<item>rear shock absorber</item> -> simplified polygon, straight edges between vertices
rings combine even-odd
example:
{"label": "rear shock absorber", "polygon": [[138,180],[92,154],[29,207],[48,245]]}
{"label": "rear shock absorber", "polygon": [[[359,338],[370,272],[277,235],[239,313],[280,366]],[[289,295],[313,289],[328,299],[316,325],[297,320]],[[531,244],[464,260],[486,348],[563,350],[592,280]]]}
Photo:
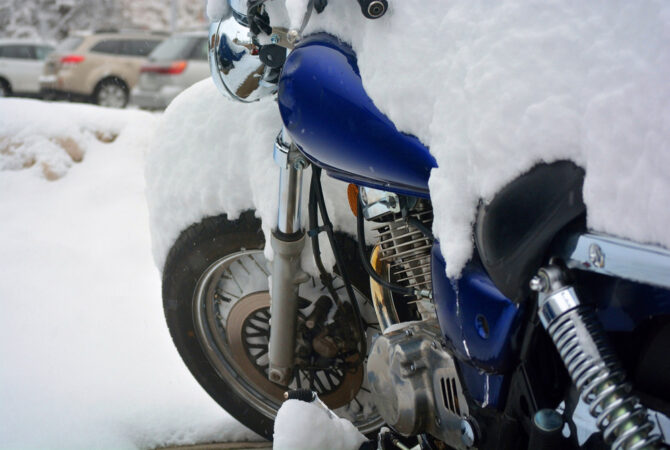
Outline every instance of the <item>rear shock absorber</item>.
{"label": "rear shock absorber", "polygon": [[589,407],[590,414],[594,417],[606,443],[613,449],[625,449],[660,448],[660,436],[652,433],[653,424],[648,417],[646,408],[640,404],[638,399],[630,393],[631,385],[625,381],[625,373],[612,350],[593,308],[581,303],[574,289],[565,283],[563,270],[557,266],[551,265],[540,270],[530,283],[531,289],[539,293],[538,314],[543,325],[550,335],[565,365],[583,400]]}

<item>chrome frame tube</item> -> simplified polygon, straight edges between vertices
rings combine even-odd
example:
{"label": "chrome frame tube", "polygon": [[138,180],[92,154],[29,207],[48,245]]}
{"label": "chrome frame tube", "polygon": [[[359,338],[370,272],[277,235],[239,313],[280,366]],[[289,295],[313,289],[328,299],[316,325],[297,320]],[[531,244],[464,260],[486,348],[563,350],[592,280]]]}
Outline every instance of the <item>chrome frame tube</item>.
{"label": "chrome frame tube", "polygon": [[634,281],[651,284],[665,288],[670,288],[670,251],[660,247],[645,245],[622,239],[595,233],[585,233],[571,236],[565,242],[558,254],[566,263],[569,268],[598,273],[605,275],[623,278]]}
{"label": "chrome frame tube", "polygon": [[307,162],[297,149],[293,143],[286,142],[285,138],[286,134],[283,130],[275,141],[274,154],[275,160],[280,167],[279,194],[277,224],[277,229],[284,234],[293,234],[302,231],[301,216],[302,182],[303,178],[303,170],[307,166]]}
{"label": "chrome frame tube", "polygon": [[298,169],[291,166],[281,170],[280,174],[279,193],[279,203],[277,223],[277,229],[283,233],[288,234],[292,234],[301,231],[301,206],[302,180],[303,172],[302,168]]}
{"label": "chrome frame tube", "polygon": [[306,166],[306,162],[295,146],[283,137],[288,135],[282,130],[276,141],[274,151],[274,159],[280,167],[279,198],[278,206],[277,227],[273,232],[271,242],[274,253],[272,266],[271,301],[271,324],[269,350],[269,368],[268,377],[272,382],[286,386],[290,383],[293,373],[299,285],[309,279],[308,275],[301,270],[300,257],[305,241],[305,234],[301,224],[301,207],[303,170]]}
{"label": "chrome frame tube", "polygon": [[268,377],[272,382],[286,386],[290,383],[293,375],[295,342],[298,306],[298,299],[299,285],[310,278],[300,269],[300,256],[306,239],[304,234],[297,240],[284,240],[276,232],[272,234],[271,242],[274,253],[272,268],[272,284],[270,310],[271,316],[271,323],[269,349],[268,355],[269,361],[269,368]]}

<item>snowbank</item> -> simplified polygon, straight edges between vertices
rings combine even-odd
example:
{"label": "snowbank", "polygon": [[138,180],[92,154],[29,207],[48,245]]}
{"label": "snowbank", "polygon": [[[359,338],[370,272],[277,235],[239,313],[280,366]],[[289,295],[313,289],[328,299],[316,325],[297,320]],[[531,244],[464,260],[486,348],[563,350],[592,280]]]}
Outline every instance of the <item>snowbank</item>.
{"label": "snowbank", "polygon": [[[144,193],[144,155],[156,126],[155,116],[135,111],[108,110],[90,106],[1,99],[0,104],[0,129],[4,137],[18,143],[31,136],[68,136],[77,141],[85,155],[81,163],[73,165],[65,177],[53,182],[46,181],[38,169],[0,171],[0,341],[0,449],[146,449],[169,445],[260,439],[223,411],[194,380],[175,349],[165,323],[160,294],[160,278],[151,258],[148,218]],[[93,136],[97,130],[118,135],[112,143],[101,142]]]}
{"label": "snowbank", "polygon": [[[670,213],[666,199],[670,189],[670,82],[670,4],[662,0],[648,0],[632,3],[625,0],[591,2],[522,0],[502,2],[450,2],[426,0],[419,7],[415,2],[389,1],[390,11],[379,20],[365,20],[355,3],[330,1],[323,14],[313,14],[305,32],[328,31],[353,45],[366,89],[377,106],[403,131],[417,136],[428,146],[440,166],[431,173],[430,185],[435,211],[434,228],[448,263],[447,274],[457,275],[472,253],[471,226],[479,199],[489,200],[501,187],[540,161],[570,159],[587,169],[584,196],[588,209],[588,225],[594,229],[637,241],[670,247]],[[289,19],[280,2],[272,2],[269,9],[279,21]],[[298,0],[287,0],[291,9]]]}
{"label": "snowbank", "polygon": [[[75,164],[85,159],[86,149],[99,142],[111,143],[124,131],[134,135],[144,127],[144,136],[151,136],[145,132],[147,127],[153,127],[157,116],[135,110],[116,110],[81,104],[53,103],[48,104],[36,100],[14,99],[0,99],[0,170],[17,170],[28,169],[51,181],[61,178]],[[139,148],[146,148],[146,142],[142,142]]]}

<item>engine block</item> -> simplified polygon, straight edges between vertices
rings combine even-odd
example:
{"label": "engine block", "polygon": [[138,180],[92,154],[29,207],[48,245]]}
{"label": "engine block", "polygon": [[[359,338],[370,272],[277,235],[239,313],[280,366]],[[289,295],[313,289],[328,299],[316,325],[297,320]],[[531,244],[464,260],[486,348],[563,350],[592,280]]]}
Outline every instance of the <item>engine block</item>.
{"label": "engine block", "polygon": [[468,408],[452,356],[442,347],[439,326],[435,320],[417,322],[411,322],[400,328],[389,330],[383,335],[379,335],[374,342],[368,359],[367,374],[377,409],[388,424],[403,435],[414,435],[422,433],[428,433],[457,448],[464,448],[461,439],[461,420],[468,415]]}

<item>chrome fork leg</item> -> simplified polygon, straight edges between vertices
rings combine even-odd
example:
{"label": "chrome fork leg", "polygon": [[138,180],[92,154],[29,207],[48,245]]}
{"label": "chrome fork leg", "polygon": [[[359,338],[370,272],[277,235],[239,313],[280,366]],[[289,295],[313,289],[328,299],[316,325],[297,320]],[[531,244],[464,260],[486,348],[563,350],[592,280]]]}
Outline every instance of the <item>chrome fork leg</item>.
{"label": "chrome fork leg", "polygon": [[292,378],[293,370],[299,285],[309,278],[300,268],[300,255],[304,246],[305,234],[301,224],[301,215],[302,177],[306,162],[295,146],[285,141],[281,132],[275,144],[274,155],[275,160],[280,167],[280,181],[278,215],[278,224],[271,237],[271,244],[274,251],[274,257],[272,265],[271,296],[271,322],[269,352],[269,378],[272,382],[283,385],[288,385]]}
{"label": "chrome fork leg", "polygon": [[613,449],[639,449],[657,448],[661,436],[652,433],[653,425],[647,415],[647,411],[630,392],[631,386],[625,380],[625,375],[607,340],[603,329],[592,307],[581,303],[574,289],[565,283],[562,269],[552,265],[541,269],[531,281],[531,289],[538,292],[538,312],[541,322],[551,337],[582,399],[589,407],[590,414],[594,417],[606,443]]}

